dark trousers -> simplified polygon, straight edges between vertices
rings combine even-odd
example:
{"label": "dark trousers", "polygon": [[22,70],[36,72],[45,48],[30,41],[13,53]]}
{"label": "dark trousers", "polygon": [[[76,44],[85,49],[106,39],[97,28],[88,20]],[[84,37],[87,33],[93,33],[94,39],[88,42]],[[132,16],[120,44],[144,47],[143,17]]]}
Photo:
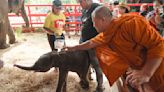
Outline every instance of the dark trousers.
{"label": "dark trousers", "polygon": [[[90,62],[96,73],[96,77],[98,84],[97,88],[98,87],[102,87],[103,81],[103,73],[101,67],[100,69],[98,58],[96,57],[96,53],[94,48],[89,50],[88,49],[88,53],[90,60]],[[79,43],[85,42],[81,39],[83,38],[80,38]]]}
{"label": "dark trousers", "polygon": [[60,37],[56,37],[55,35],[51,35],[47,34],[48,41],[51,49],[52,51],[55,50],[56,50],[55,45],[55,43],[53,43],[57,40],[55,39],[64,39],[65,41],[65,37],[63,33]]}
{"label": "dark trousers", "polygon": [[96,54],[95,49],[90,49],[89,51],[88,49],[89,59],[90,57],[90,62],[93,68],[95,69],[97,82],[98,82],[98,86],[96,87],[102,87],[103,81],[103,73],[99,65],[99,62],[96,56]]}

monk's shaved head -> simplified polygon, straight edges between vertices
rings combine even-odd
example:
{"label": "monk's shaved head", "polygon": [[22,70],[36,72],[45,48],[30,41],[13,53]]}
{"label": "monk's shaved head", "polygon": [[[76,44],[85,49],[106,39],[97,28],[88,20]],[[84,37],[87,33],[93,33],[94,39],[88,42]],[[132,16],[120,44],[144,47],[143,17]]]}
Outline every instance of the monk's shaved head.
{"label": "monk's shaved head", "polygon": [[108,7],[103,6],[99,6],[93,11],[92,16],[93,17],[100,19],[105,18],[112,18],[112,13],[109,9]]}
{"label": "monk's shaved head", "polygon": [[104,6],[98,6],[92,13],[92,17],[93,25],[96,29],[98,33],[99,31],[99,33],[105,31],[106,27],[109,26],[110,23],[113,19],[112,13],[109,9],[108,7]]}

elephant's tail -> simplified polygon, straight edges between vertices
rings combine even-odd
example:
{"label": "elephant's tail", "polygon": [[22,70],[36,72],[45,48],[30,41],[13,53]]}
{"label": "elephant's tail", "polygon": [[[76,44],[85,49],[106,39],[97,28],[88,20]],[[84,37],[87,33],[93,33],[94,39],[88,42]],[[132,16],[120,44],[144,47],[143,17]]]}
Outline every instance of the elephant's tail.
{"label": "elephant's tail", "polygon": [[28,67],[15,64],[14,63],[14,67],[17,67],[24,70],[34,70],[33,67]]}

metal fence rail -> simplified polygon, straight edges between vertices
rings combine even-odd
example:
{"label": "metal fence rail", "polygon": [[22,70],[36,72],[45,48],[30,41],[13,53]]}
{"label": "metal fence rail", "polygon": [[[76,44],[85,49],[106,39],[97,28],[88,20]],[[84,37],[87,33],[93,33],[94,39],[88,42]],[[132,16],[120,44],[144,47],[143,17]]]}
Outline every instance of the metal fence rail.
{"label": "metal fence rail", "polygon": [[[28,17],[30,23],[30,27],[42,27],[46,16],[49,11],[51,11],[51,6],[50,4],[38,5],[27,5],[29,4],[25,5],[25,7]],[[81,14],[81,10],[82,10],[80,5],[75,5],[69,4],[71,5],[66,4],[68,5],[63,5],[64,7],[63,6],[63,11],[67,18],[66,25],[70,25],[68,26],[68,30],[78,30],[82,27],[80,26],[81,22],[80,20]],[[18,16],[13,13],[8,13],[11,24],[13,27],[17,27],[20,26],[25,25],[25,23],[22,18],[20,14],[20,16]],[[127,4],[130,6],[140,6],[141,4],[141,3],[139,4]],[[151,6],[154,4],[151,3],[147,5]]]}

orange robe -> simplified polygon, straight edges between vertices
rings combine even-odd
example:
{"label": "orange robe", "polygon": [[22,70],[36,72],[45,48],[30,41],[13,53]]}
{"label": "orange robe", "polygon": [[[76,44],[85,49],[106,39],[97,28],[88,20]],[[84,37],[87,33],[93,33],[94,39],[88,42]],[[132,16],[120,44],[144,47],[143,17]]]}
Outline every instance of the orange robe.
{"label": "orange robe", "polygon": [[[134,15],[126,14],[119,18],[112,21],[105,31],[101,33],[94,38],[90,39],[92,41],[99,44],[99,45],[96,49],[96,53],[100,63],[100,65],[109,82],[111,86],[121,75],[125,73],[125,72],[129,66],[134,69],[141,69],[144,65],[146,61],[146,59],[152,57],[156,56],[160,56],[164,57],[164,40],[156,30],[150,25],[148,21],[146,21],[144,17],[138,15]],[[163,60],[160,66],[152,77],[149,83],[155,90],[164,90],[160,88],[164,88],[164,63]],[[157,92],[161,92],[163,91],[159,91]]]}

